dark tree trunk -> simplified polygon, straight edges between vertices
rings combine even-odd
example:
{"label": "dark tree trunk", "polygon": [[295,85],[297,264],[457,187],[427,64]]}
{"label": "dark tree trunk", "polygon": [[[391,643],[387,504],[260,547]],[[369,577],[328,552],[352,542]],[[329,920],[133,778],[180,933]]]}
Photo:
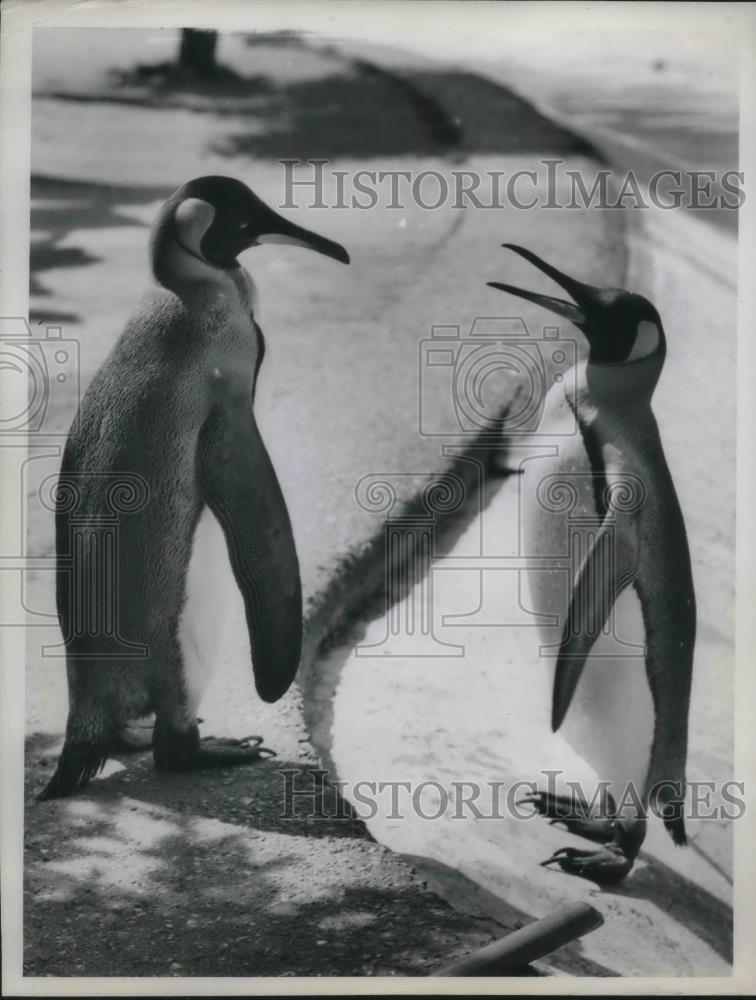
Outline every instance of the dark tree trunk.
{"label": "dark tree trunk", "polygon": [[179,54],[179,66],[197,75],[212,75],[217,69],[215,54],[217,43],[217,32],[192,29],[183,29]]}

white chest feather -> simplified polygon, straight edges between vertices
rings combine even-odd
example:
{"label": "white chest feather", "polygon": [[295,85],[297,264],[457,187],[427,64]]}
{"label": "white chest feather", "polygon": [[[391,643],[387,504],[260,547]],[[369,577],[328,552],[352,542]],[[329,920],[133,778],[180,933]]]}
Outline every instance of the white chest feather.
{"label": "white chest feather", "polygon": [[209,508],[205,507],[200,517],[194,534],[192,551],[186,581],[186,601],[180,618],[178,635],[183,661],[189,715],[195,714],[214,670],[224,655],[224,647],[233,621],[244,621],[243,600],[232,572],[225,537],[217,520]]}
{"label": "white chest feather", "polygon": [[[549,702],[557,652],[568,617],[573,582],[601,522],[596,512],[596,479],[580,433],[566,434],[567,421],[574,418],[563,401],[549,414],[564,436],[542,439],[544,449],[527,461],[520,482],[520,524],[527,557],[540,559],[527,574],[533,612],[542,616],[537,634],[542,659],[549,666]],[[621,798],[628,780],[642,793],[649,762],[655,715],[645,668],[645,629],[640,601],[631,586],[618,598],[604,633],[598,637],[591,650],[559,735],[595,770],[599,779],[611,782],[615,798]]]}
{"label": "white chest feather", "polygon": [[[563,737],[596,770],[598,778],[611,783],[610,791],[619,802],[630,782],[641,796],[649,765],[654,726],[654,708],[646,673],[643,651],[645,632],[639,599],[631,586],[620,595],[610,622],[610,633],[598,636],[588,658],[562,729]],[[553,682],[554,665],[552,660],[550,674]]]}

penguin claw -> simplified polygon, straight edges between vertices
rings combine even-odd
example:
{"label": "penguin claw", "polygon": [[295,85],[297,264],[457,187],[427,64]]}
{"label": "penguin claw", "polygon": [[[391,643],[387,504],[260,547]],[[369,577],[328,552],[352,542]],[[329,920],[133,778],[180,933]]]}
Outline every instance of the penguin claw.
{"label": "penguin claw", "polygon": [[241,751],[245,750],[254,751],[250,759],[265,758],[265,759],[277,756],[277,752],[271,748],[263,746],[263,737],[258,735],[252,735],[241,738],[218,738],[211,736],[203,737],[199,743],[212,743],[213,748],[237,748]]}
{"label": "penguin claw", "polygon": [[552,856],[541,863],[542,868],[557,863],[565,873],[577,875],[600,884],[614,883],[625,877],[632,868],[634,859],[630,858],[614,843],[600,850],[590,851],[573,848],[560,848]]}
{"label": "penguin claw", "polygon": [[550,820],[550,825],[562,825],[567,832],[587,839],[601,843],[611,842],[614,838],[615,826],[615,820],[606,818],[588,818],[583,819],[579,818],[555,818]]}
{"label": "penguin claw", "polygon": [[223,737],[219,738],[212,736],[206,736],[201,738],[200,742],[212,741],[215,745],[228,746],[250,746],[257,747],[261,745],[263,741],[263,736],[251,735],[241,738]]}
{"label": "penguin claw", "polygon": [[256,749],[260,756],[274,757],[277,756],[277,752],[271,748],[263,746],[263,736],[252,735],[239,739],[238,743],[242,746]]}
{"label": "penguin claw", "polygon": [[516,805],[525,804],[533,805],[537,813],[552,820],[562,820],[574,818],[576,814],[585,819],[588,815],[586,807],[577,799],[564,795],[555,795],[549,792],[539,791],[528,793],[524,798],[517,800]]}
{"label": "penguin claw", "polygon": [[524,804],[532,805],[537,813],[549,820],[550,825],[561,824],[569,832],[600,843],[611,842],[614,836],[615,821],[612,817],[593,814],[586,805],[579,800],[568,796],[555,795],[549,792],[540,791],[529,793],[515,803],[519,805]]}
{"label": "penguin claw", "polygon": [[192,767],[201,768],[249,763],[262,759],[277,756],[276,751],[262,745],[262,736],[251,736],[240,739],[227,737],[219,738],[208,736],[200,740],[194,757]]}
{"label": "penguin claw", "polygon": [[258,735],[251,735],[239,739],[238,742],[243,745],[249,745],[260,746],[263,742],[263,737]]}

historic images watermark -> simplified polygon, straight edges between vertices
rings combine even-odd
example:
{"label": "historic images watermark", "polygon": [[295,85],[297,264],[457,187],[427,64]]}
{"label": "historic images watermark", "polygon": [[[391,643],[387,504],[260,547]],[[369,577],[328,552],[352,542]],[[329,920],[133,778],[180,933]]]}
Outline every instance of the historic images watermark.
{"label": "historic images watermark", "polygon": [[633,170],[621,172],[602,167],[588,173],[568,167],[568,161],[556,158],[545,158],[534,162],[532,169],[475,171],[462,169],[438,170],[346,170],[333,168],[327,159],[284,159],[279,161],[282,171],[283,198],[279,203],[279,209],[324,208],[358,210],[384,209],[401,211],[413,206],[426,210],[451,209],[527,210],[540,209],[676,209],[681,208],[737,211],[746,201],[745,172],[736,170],[690,170],[662,169],[641,181]]}
{"label": "historic images watermark", "polygon": [[76,339],[64,337],[62,326],[47,325],[40,334],[34,331],[24,317],[0,317],[0,368],[8,379],[18,377],[24,383],[23,400],[19,409],[5,397],[0,410],[0,434],[5,438],[16,435],[31,435],[64,438],[68,435],[68,428],[56,427],[48,417],[57,397],[62,395],[77,408],[80,396],[80,345]]}
{"label": "historic images watermark", "polygon": [[670,797],[684,804],[685,820],[738,820],[746,813],[745,783],[736,781],[692,780],[684,785],[669,781],[661,782],[647,790],[629,783],[611,796],[608,781],[599,781],[591,786],[575,781],[563,781],[564,772],[544,769],[535,777],[514,782],[462,780],[445,783],[431,779],[419,781],[381,780],[336,781],[329,778],[327,770],[286,768],[278,771],[281,778],[281,807],[279,818],[286,820],[307,818],[319,820],[356,819],[368,822],[380,814],[385,820],[398,821],[413,817],[428,821],[449,820],[498,820],[509,818],[527,821],[539,816],[532,799],[545,791],[559,800],[559,820],[574,820],[589,817],[621,817],[626,813],[636,816],[652,814],[663,819],[669,807]]}
{"label": "historic images watermark", "polygon": [[[521,316],[501,317],[479,316],[465,328],[458,324],[435,325],[419,345],[418,432],[437,441],[452,467],[441,475],[404,472],[369,473],[356,484],[355,497],[360,508],[384,518],[386,631],[379,641],[359,643],[354,654],[361,658],[465,657],[469,629],[540,626],[541,644],[535,638],[533,649],[545,660],[553,656],[560,643],[578,627],[569,616],[566,596],[563,621],[555,614],[549,638],[543,636],[544,616],[534,611],[527,596],[534,572],[555,575],[566,585],[576,577],[589,547],[601,536],[602,558],[596,562],[597,584],[610,586],[618,564],[617,533],[621,519],[636,514],[647,501],[647,487],[639,476],[626,472],[607,479],[602,471],[552,471],[560,446],[580,433],[576,414],[565,402],[557,420],[544,418],[549,390],[559,385],[567,398],[577,391],[577,366],[584,351],[579,341],[552,324],[532,330]],[[482,527],[469,533],[467,553],[446,560],[438,543],[448,522],[465,510],[470,523],[480,514],[485,483],[497,454],[506,457],[509,472],[518,475],[515,549],[497,552]],[[589,621],[595,638],[603,632],[602,656],[641,663],[646,650],[624,634],[621,618],[612,607],[605,620]],[[451,593],[450,578],[458,579],[461,593],[473,574],[477,576],[477,612],[444,614],[435,598],[440,586]],[[525,552],[530,520],[538,511],[554,524],[552,549],[534,558]],[[486,595],[495,575],[507,574],[507,603],[488,601]],[[409,509],[398,501],[414,476],[416,501]]]}
{"label": "historic images watermark", "polygon": [[[122,633],[120,624],[121,584],[119,561],[123,519],[141,513],[150,500],[150,488],[144,477],[132,471],[73,473],[61,467],[65,439],[75,430],[81,394],[81,350],[78,340],[64,336],[63,327],[54,325],[33,329],[24,317],[0,317],[0,369],[9,383],[18,378],[20,391],[4,394],[0,411],[0,446],[18,458],[17,469],[22,496],[29,501],[21,508],[17,549],[0,554],[0,569],[16,577],[17,606],[9,602],[10,619],[0,622],[3,627],[62,629],[64,641],[42,645],[43,657],[65,658],[67,642],[78,640],[78,658],[143,659],[150,653],[146,645],[129,641]],[[57,613],[50,608],[33,607],[27,602],[26,575],[30,570],[49,573],[56,581],[50,592],[57,591]],[[53,515],[57,522],[57,552],[36,553],[34,533],[28,529],[36,517]],[[92,495],[98,496],[97,517],[91,515]]]}
{"label": "historic images watermark", "polygon": [[[553,385],[572,380],[564,388],[568,391],[576,385],[575,365],[579,356],[579,343],[574,337],[562,335],[559,325],[545,325],[534,334],[522,317],[480,317],[473,318],[469,326],[437,324],[431,327],[430,336],[420,342],[419,371],[419,431],[422,436],[437,437],[476,436],[497,426],[501,418],[500,431],[504,436],[539,436],[546,397]],[[577,434],[577,422],[573,421],[563,433]]]}

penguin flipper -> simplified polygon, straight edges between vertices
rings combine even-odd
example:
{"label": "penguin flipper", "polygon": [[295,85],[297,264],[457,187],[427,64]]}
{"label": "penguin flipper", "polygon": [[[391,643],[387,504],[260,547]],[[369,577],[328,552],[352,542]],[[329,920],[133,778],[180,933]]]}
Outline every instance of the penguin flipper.
{"label": "penguin flipper", "polygon": [[637,567],[638,533],[637,522],[631,514],[620,517],[607,515],[592,547],[585,557],[576,578],[557,659],[552,698],[552,730],[557,731],[564,720],[590,651],[620,594],[635,578]]}
{"label": "penguin flipper", "polygon": [[256,423],[252,409],[251,386],[232,376],[224,376],[215,370],[215,401],[200,431],[197,448],[197,470],[200,493],[220,524],[225,535],[232,570],[244,600],[257,692],[265,702],[275,702],[287,691],[297,672],[302,645],[302,599],[299,566],[291,524],[281,488]]}

